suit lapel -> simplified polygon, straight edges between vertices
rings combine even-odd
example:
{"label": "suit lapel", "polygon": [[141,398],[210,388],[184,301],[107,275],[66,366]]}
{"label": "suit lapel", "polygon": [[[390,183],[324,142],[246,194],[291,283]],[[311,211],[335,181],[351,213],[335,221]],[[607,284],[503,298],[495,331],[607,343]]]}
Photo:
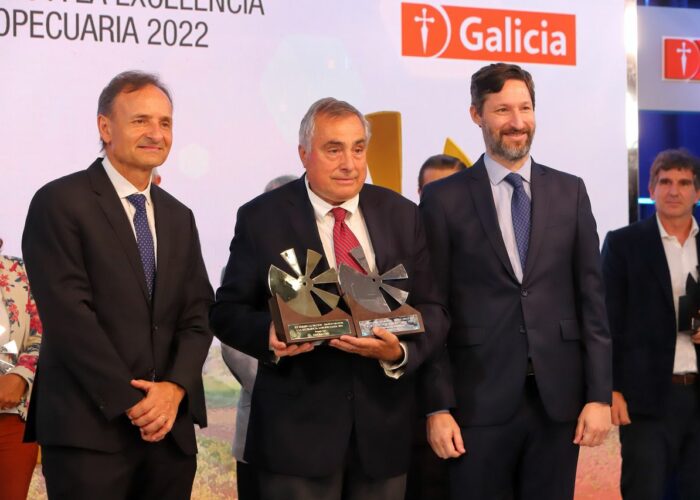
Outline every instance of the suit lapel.
{"label": "suit lapel", "polygon": [[523,283],[527,279],[534,266],[538,252],[545,237],[545,230],[550,200],[550,190],[548,186],[548,178],[546,174],[546,170],[532,160],[531,167],[531,184],[532,212],[530,238],[527,257],[525,268],[523,271]]}
{"label": "suit lapel", "polygon": [[157,186],[151,185],[151,197],[154,207],[154,213],[157,243],[157,250],[156,273],[154,292],[154,301],[160,303],[159,297],[167,290],[166,281],[168,276],[169,256],[171,229],[170,211],[166,205],[166,200],[161,189]]}
{"label": "suit lapel", "polygon": [[491,186],[482,156],[471,168],[466,171],[466,175],[469,180],[468,184],[479,219],[496,254],[511,277],[515,282],[517,279],[511,265],[499,225]]}
{"label": "suit lapel", "polygon": [[653,273],[657,278],[662,289],[663,295],[671,308],[675,310],[670,272],[657,222],[656,216],[653,216],[644,221],[644,228],[642,241],[640,247],[643,253],[647,255],[647,262],[652,269]]}
{"label": "suit lapel", "polygon": [[[328,269],[329,265],[325,256],[323,247],[318,230],[314,210],[306,190],[305,179],[305,175],[293,183],[293,189],[290,191],[291,195],[287,200],[290,205],[290,209],[288,213],[291,224],[303,247],[297,250],[303,252],[303,255],[296,255],[299,261],[303,272],[306,259],[306,251],[309,249],[317,250],[324,256],[323,261],[324,267],[317,267],[315,273],[319,273],[321,269]],[[280,252],[284,250],[284,248],[280,248]]]}
{"label": "suit lapel", "polygon": [[139,252],[134,234],[121,202],[101,163],[101,159],[97,159],[87,170],[93,190],[97,196],[98,202],[126,255],[132,270],[135,274],[145,300],[148,300],[148,292],[146,287],[145,278]]}
{"label": "suit lapel", "polygon": [[360,192],[359,205],[366,225],[373,251],[375,255],[375,263],[376,271],[380,274],[388,270],[390,256],[386,252],[393,247],[385,239],[391,234],[391,228],[386,227],[387,219],[381,217],[382,210],[378,207],[382,201],[369,190],[364,188]]}

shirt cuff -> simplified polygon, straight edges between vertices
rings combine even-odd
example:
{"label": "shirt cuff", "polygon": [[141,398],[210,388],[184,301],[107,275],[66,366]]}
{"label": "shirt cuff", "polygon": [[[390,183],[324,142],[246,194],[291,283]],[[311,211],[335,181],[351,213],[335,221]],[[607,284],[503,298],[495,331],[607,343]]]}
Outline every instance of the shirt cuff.
{"label": "shirt cuff", "polygon": [[408,358],[408,354],[407,349],[405,342],[399,342],[403,352],[402,359],[397,363],[392,363],[382,360],[379,361],[380,365],[384,371],[385,375],[390,378],[395,379],[399,379],[404,373]]}
{"label": "shirt cuff", "polygon": [[430,417],[438,414],[449,413],[449,410],[447,409],[441,409],[443,410],[439,410],[431,412],[426,414],[426,417]]}

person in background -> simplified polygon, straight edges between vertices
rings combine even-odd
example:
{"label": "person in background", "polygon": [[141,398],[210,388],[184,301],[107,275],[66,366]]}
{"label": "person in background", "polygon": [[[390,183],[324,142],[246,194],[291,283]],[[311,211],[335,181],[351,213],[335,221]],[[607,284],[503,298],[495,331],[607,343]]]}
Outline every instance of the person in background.
{"label": "person in background", "polygon": [[[406,500],[420,500],[428,498],[432,500],[446,500],[449,496],[449,481],[447,467],[444,461],[435,455],[427,440],[426,427],[426,419],[423,412],[419,411],[416,421],[410,467],[407,477]],[[467,168],[465,164],[455,157],[444,154],[437,154],[426,159],[420,168],[418,176],[418,194],[422,197],[423,189],[426,185],[449,176]],[[418,374],[418,384],[428,383],[427,391],[431,381],[424,379],[422,367]]]}
{"label": "person in background", "polygon": [[157,186],[161,186],[160,185],[162,181],[162,178],[159,172],[157,167],[153,169],[151,173],[151,183]]}
{"label": "person in background", "polygon": [[625,499],[661,500],[667,487],[677,487],[680,499],[700,499],[700,482],[696,476],[700,467],[700,405],[698,373],[700,334],[691,322],[690,315],[697,315],[696,306],[685,306],[687,280],[698,280],[698,252],[700,236],[693,210],[700,198],[700,160],[684,150],[667,150],[659,153],[651,165],[649,192],[656,205],[656,215],[608,233],[602,250],[607,309],[613,341],[613,381],[612,422],[619,427],[622,459],[621,492]]}
{"label": "person in background", "polygon": [[467,168],[465,164],[457,158],[444,154],[438,154],[429,157],[422,165],[419,171],[418,180],[418,194],[422,197],[423,188],[428,184],[451,175]]}
{"label": "person in background", "polygon": [[0,497],[4,500],[25,500],[37,460],[38,448],[37,443],[23,443],[26,417],[42,336],[42,326],[30,289],[23,263],[19,258],[0,255],[0,296],[2,300],[0,304]]}
{"label": "person in background", "polygon": [[[238,403],[236,409],[236,420],[232,446],[232,454],[236,461],[236,475],[238,496],[239,500],[256,500],[260,498],[258,483],[257,470],[254,465],[248,463],[243,459],[253,389],[258,366],[257,359],[222,343],[221,348],[222,357],[227,366],[241,387]],[[268,192],[273,190],[297,179],[299,176],[284,175],[271,180],[265,187],[264,192]]]}

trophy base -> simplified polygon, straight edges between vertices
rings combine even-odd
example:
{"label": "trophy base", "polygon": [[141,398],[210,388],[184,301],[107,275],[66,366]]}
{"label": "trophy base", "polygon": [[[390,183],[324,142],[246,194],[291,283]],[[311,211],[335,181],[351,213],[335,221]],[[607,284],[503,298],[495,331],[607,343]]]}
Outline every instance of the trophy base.
{"label": "trophy base", "polygon": [[291,344],[322,341],[346,335],[355,336],[355,329],[352,318],[346,313],[339,309],[335,309],[324,315],[317,317],[311,317],[298,313],[292,309],[283,301],[279,295],[275,294],[275,296],[269,299],[269,306],[278,339],[287,344]]}
{"label": "trophy base", "polygon": [[383,328],[397,336],[410,335],[422,333],[425,331],[423,320],[421,314],[415,309],[408,304],[404,304],[397,309],[390,312],[376,312],[368,310],[362,306],[348,294],[343,296],[350,309],[357,334],[358,337],[373,337],[372,328],[379,327]]}

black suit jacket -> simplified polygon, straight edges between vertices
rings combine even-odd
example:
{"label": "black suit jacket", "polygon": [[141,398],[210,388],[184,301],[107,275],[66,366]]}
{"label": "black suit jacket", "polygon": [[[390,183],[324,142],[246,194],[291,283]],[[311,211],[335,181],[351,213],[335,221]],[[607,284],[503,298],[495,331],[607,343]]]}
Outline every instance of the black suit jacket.
{"label": "black suit jacket", "polygon": [[[656,217],[652,217],[608,233],[603,248],[603,271],[605,280],[607,309],[613,341],[613,389],[624,394],[630,413],[656,416],[665,415],[671,384],[675,354],[677,327],[671,279],[663,245]],[[695,239],[700,253],[700,234]],[[700,350],[695,346],[696,352],[700,360]]]}
{"label": "black suit jacket", "polygon": [[[312,352],[279,360],[278,364],[270,363],[268,330],[270,323],[267,301],[270,296],[267,283],[268,270],[271,264],[288,269],[279,252],[293,247],[303,268],[307,248],[324,254],[311,203],[302,178],[253,200],[240,208],[228,264],[210,318],[215,335],[225,343],[260,359],[253,397],[245,454],[247,461],[273,472],[308,477],[329,475],[342,466],[353,432],[356,439],[360,459],[366,473],[374,477],[391,477],[407,471],[411,436],[411,420],[414,414],[414,371],[444,338],[447,328],[447,316],[435,293],[424,232],[417,206],[392,191],[369,185],[362,187],[359,203],[369,232],[379,272],[403,263],[410,278],[395,285],[410,291],[409,302],[423,314],[427,332],[408,340],[408,361],[405,374],[397,380],[387,377],[376,360],[349,354],[328,346],[318,346]],[[329,267],[324,257],[317,269],[317,273]]]}
{"label": "black suit jacket", "polygon": [[197,452],[193,424],[207,425],[201,371],[212,337],[208,328],[207,311],[213,297],[202,258],[194,217],[190,210],[157,186],[151,186],[157,238],[157,270],[153,301],[149,301],[137,244],[126,213],[99,159],[87,169],[51,182],[37,192],[30,205],[23,236],[23,251],[29,277],[44,327],[44,333],[27,426],[27,438],[37,438],[40,444],[77,447],[113,452],[119,450],[139,432],[127,419],[124,412],[143,398],[143,394],[130,386],[131,378],[175,382],[187,391],[171,433],[181,449],[189,455]]}
{"label": "black suit jacket", "polygon": [[529,356],[534,366],[538,388],[547,413],[555,421],[568,421],[576,418],[586,401],[611,401],[611,345],[605,311],[596,227],[585,188],[581,179],[532,162],[531,180],[532,210],[530,244],[522,285],[515,277],[501,234],[489,179],[482,157],[472,168],[427,186],[421,205],[425,220],[437,282],[449,301],[451,324],[448,340],[448,354],[430,376],[436,383],[438,390],[428,396],[433,410],[455,406],[455,415],[460,425],[493,425],[505,422],[514,414],[522,397]]}

